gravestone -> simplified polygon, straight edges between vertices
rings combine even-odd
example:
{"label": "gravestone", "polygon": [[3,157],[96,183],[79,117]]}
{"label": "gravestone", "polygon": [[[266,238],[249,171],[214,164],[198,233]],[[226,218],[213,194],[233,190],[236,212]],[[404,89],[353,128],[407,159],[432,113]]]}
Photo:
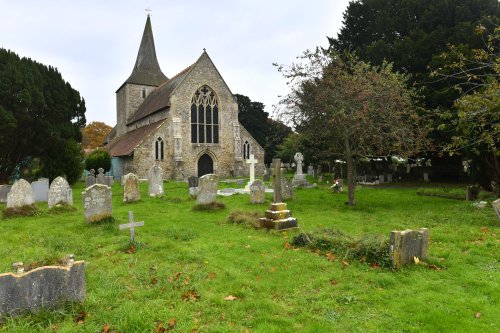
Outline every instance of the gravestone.
{"label": "gravestone", "polygon": [[309,185],[302,171],[302,163],[304,158],[302,154],[303,153],[297,152],[294,157],[294,159],[297,163],[297,167],[296,172],[292,181],[294,186],[305,186]]}
{"label": "gravestone", "polygon": [[424,182],[429,182],[429,176],[427,172],[424,172],[423,175]]}
{"label": "gravestone", "polygon": [[95,170],[93,169],[92,168],[89,172],[89,174],[86,178],[86,187],[88,187],[94,185],[96,183]]}
{"label": "gravestone", "polygon": [[135,237],[135,227],[144,226],[144,221],[138,222],[134,222],[133,215],[133,211],[129,211],[129,223],[125,224],[120,224],[119,227],[120,230],[126,229],[130,229],[130,235],[131,241],[134,241]]}
{"label": "gravestone", "polygon": [[11,186],[9,185],[0,185],[0,203],[6,203],[7,201],[7,196],[11,188]]}
{"label": "gravestone", "polygon": [[85,189],[82,193],[83,208],[85,220],[86,223],[97,222],[103,219],[108,218],[112,216],[112,193],[111,188],[105,185],[101,184],[95,184]]}
{"label": "gravestone", "polygon": [[393,268],[398,268],[414,262],[415,257],[421,260],[425,260],[427,257],[427,252],[429,236],[428,228],[423,228],[416,230],[392,231],[390,237],[390,254]]}
{"label": "gravestone", "polygon": [[282,177],[281,180],[281,193],[282,199],[283,201],[287,201],[293,199],[294,197],[294,186],[293,182],[284,177]]}
{"label": "gravestone", "polygon": [[134,174],[132,173],[128,173],[130,174],[125,175],[124,180],[123,201],[124,202],[132,202],[140,200],[139,181],[138,177]]}
{"label": "gravestone", "polygon": [[217,192],[218,188],[218,183],[219,179],[218,175],[212,174],[208,174],[199,178],[199,192],[196,199],[196,204],[199,205],[205,204],[210,204],[216,201]]}
{"label": "gravestone", "polygon": [[314,170],[314,168],[312,164],[310,164],[307,169],[307,174],[311,176],[313,176]]}
{"label": "gravestone", "polygon": [[319,165],[318,166],[317,171],[318,175],[322,175],[322,168],[321,164]]}
{"label": "gravestone", "polygon": [[48,207],[49,209],[59,204],[73,205],[72,190],[67,181],[62,177],[58,177],[53,180],[50,186],[48,193]]}
{"label": "gravestone", "polygon": [[98,171],[98,175],[96,177],[96,182],[97,184],[101,184],[106,185],[105,175],[104,174],[104,170],[103,168],[99,168]]}
{"label": "gravestone", "polygon": [[393,181],[393,175],[392,174],[388,174],[387,177],[387,182],[389,182],[389,183]]}
{"label": "gravestone", "polygon": [[163,169],[159,166],[155,165],[150,168],[150,169],[148,173],[148,192],[150,197],[154,197],[163,195],[164,193],[163,180]]}
{"label": "gravestone", "polygon": [[264,203],[265,199],[265,188],[264,183],[260,180],[256,180],[251,184],[250,185],[250,199],[251,203],[255,204],[258,203]]}
{"label": "gravestone", "polygon": [[498,199],[492,202],[492,206],[494,210],[497,215],[497,216],[500,220],[500,199]]}
{"label": "gravestone", "polygon": [[472,186],[467,186],[466,191],[466,201],[472,201],[477,200],[480,192],[480,187],[476,185],[470,185]]}
{"label": "gravestone", "polygon": [[20,179],[14,183],[11,188],[7,196],[7,203],[6,208],[18,208],[26,206],[32,206],[35,202],[35,195],[30,183],[23,179]]}
{"label": "gravestone", "polygon": [[319,178],[318,176],[318,181],[319,183],[323,182],[323,175],[320,174]]}
{"label": "gravestone", "polygon": [[31,183],[32,188],[35,194],[35,202],[47,202],[48,200],[49,180],[48,178],[39,178],[38,180]]}
{"label": "gravestone", "polygon": [[263,181],[268,181],[270,180],[272,171],[268,168],[266,166],[265,171],[263,175]]}
{"label": "gravestone", "polygon": [[254,156],[255,155],[251,154],[249,159],[246,160],[246,163],[249,164],[249,176],[250,178],[248,183],[245,187],[246,191],[247,190],[249,189],[249,185],[252,184],[255,179],[255,164],[258,163],[258,160],[254,158]]}
{"label": "gravestone", "polygon": [[384,175],[379,175],[379,179],[378,179],[380,184],[383,184],[385,179],[384,180]]}
{"label": "gravestone", "polygon": [[84,261],[74,261],[74,256],[70,256],[70,258],[65,264],[65,266],[44,266],[25,272],[22,263],[15,263],[16,273],[0,273],[0,317],[7,315],[17,315],[27,312],[25,311],[36,312],[42,309],[51,309],[59,305],[63,305],[69,301],[74,302],[80,302],[84,300],[86,295],[85,266]]}
{"label": "gravestone", "polygon": [[196,198],[198,194],[199,190],[199,178],[195,176],[192,176],[188,178],[189,189],[189,193],[191,197]]}
{"label": "gravestone", "polygon": [[112,176],[105,176],[105,185],[110,186],[108,187],[112,187],[114,182],[114,177]]}
{"label": "gravestone", "polygon": [[298,228],[297,220],[291,216],[291,211],[287,209],[287,204],[282,202],[281,179],[281,164],[280,159],[273,159],[272,168],[273,166],[273,173],[274,193],[273,202],[270,207],[265,213],[265,217],[259,219],[259,226],[269,229],[280,230],[284,230]]}

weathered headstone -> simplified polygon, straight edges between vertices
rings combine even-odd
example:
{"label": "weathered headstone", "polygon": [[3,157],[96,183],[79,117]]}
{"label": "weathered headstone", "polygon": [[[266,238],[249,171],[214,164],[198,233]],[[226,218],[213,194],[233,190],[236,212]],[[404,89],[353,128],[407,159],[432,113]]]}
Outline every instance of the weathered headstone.
{"label": "weathered headstone", "polygon": [[48,178],[39,178],[38,180],[31,183],[32,188],[35,194],[35,201],[38,202],[47,202],[48,200],[49,180]]}
{"label": "weathered headstone", "polygon": [[11,188],[11,186],[9,185],[0,185],[0,202],[2,203],[6,203],[7,201],[7,196]]}
{"label": "weathered headstone", "polygon": [[135,227],[144,226],[144,221],[136,222],[134,222],[133,215],[133,211],[129,211],[129,223],[125,224],[120,224],[119,227],[120,230],[126,229],[130,229],[130,233],[131,241],[134,241],[135,237]]}
{"label": "weathered headstone", "polygon": [[105,175],[104,174],[104,170],[103,168],[99,168],[98,171],[98,175],[96,177],[96,182],[97,184],[101,184],[106,185]]}
{"label": "weathered headstone", "polygon": [[7,203],[6,208],[18,208],[26,206],[32,206],[35,202],[35,195],[30,183],[23,179],[19,179],[19,180],[15,182],[7,195]]}
{"label": "weathered headstone", "polygon": [[383,184],[385,179],[384,180],[384,175],[379,175],[379,183],[382,184]]}
{"label": "weathered headstone", "polygon": [[108,187],[112,187],[114,182],[114,177],[112,176],[105,176],[105,185],[110,186]]}
{"label": "weathered headstone", "polygon": [[150,197],[154,197],[163,195],[164,193],[163,180],[163,169],[159,166],[155,165],[150,168],[150,169],[148,173],[148,192]]}
{"label": "weathered headstone", "polygon": [[269,229],[282,230],[297,228],[298,227],[297,220],[291,216],[291,211],[287,209],[287,204],[282,202],[281,183],[281,164],[280,159],[273,159],[272,168],[273,166],[274,200],[270,207],[270,209],[265,212],[265,217],[259,219],[259,226]]}
{"label": "weathered headstone", "polygon": [[139,181],[138,177],[134,174],[132,173],[128,173],[130,174],[125,175],[124,180],[123,201],[124,202],[132,202],[140,200]]}
{"label": "weathered headstone", "polygon": [[43,308],[50,309],[63,304],[69,301],[76,302],[84,301],[86,294],[85,267],[84,261],[74,261],[74,256],[71,255],[65,266],[44,266],[25,272],[22,263],[15,263],[16,273],[6,273],[0,274],[0,317],[7,315],[18,315],[28,311],[35,312]]}
{"label": "weathered headstone", "polygon": [[472,186],[467,186],[466,191],[466,201],[472,201],[477,200],[480,192],[480,187],[476,185],[470,185]]}
{"label": "weathered headstone", "polygon": [[250,199],[251,203],[264,203],[265,199],[265,188],[264,183],[260,180],[254,180],[254,181],[250,186]]}
{"label": "weathered headstone", "polygon": [[429,236],[428,228],[422,228],[417,230],[392,231],[390,237],[390,254],[393,268],[398,268],[411,263],[417,258],[424,261],[427,257],[427,252]]}
{"label": "weathered headstone", "polygon": [[62,177],[56,177],[52,182],[49,189],[48,194],[48,207],[49,209],[59,204],[63,204],[72,205],[73,203],[72,190],[67,181]]}
{"label": "weathered headstone", "polygon": [[302,167],[302,163],[304,158],[302,154],[303,153],[297,152],[294,157],[294,159],[297,163],[297,167],[296,172],[292,181],[294,186],[307,186],[309,185],[304,174],[303,175]]}
{"label": "weathered headstone", "polygon": [[105,185],[99,184],[95,184],[85,189],[82,193],[83,209],[86,223],[97,222],[103,219],[108,218],[112,216],[112,193],[111,188]]}
{"label": "weathered headstone", "polygon": [[393,180],[393,175],[392,174],[388,174],[387,177],[387,182],[392,182]]}
{"label": "weathered headstone", "polygon": [[272,172],[271,169],[270,169],[266,167],[265,170],[264,174],[263,175],[263,181],[270,181],[271,176]]}
{"label": "weathered headstone", "polygon": [[94,185],[96,183],[95,170],[93,169],[92,168],[89,172],[89,174],[86,178],[86,187],[88,187]]}
{"label": "weathered headstone", "polygon": [[317,171],[318,175],[322,175],[322,168],[321,164],[319,165],[318,166]]}
{"label": "weathered headstone", "polygon": [[294,198],[295,188],[293,182],[282,176],[281,181],[281,191],[282,201],[286,201],[290,200]]}
{"label": "weathered headstone", "polygon": [[427,172],[424,172],[423,174],[423,178],[425,182],[429,182],[429,176]]}
{"label": "weathered headstone", "polygon": [[191,197],[196,198],[199,192],[199,186],[198,188],[199,182],[199,178],[195,176],[192,176],[188,178],[189,189],[189,193]]}
{"label": "weathered headstone", "polygon": [[314,170],[314,168],[312,164],[310,164],[307,169],[307,174],[311,176],[313,176]]}
{"label": "weathered headstone", "polygon": [[252,184],[255,179],[255,164],[258,163],[258,160],[254,158],[254,156],[255,155],[251,154],[249,159],[246,160],[246,163],[249,164],[249,176],[250,178],[248,183],[245,187],[245,189],[249,190],[249,185]]}
{"label": "weathered headstone", "polygon": [[210,204],[216,201],[218,187],[218,183],[219,179],[218,175],[212,174],[207,174],[199,178],[199,192],[196,199],[196,204],[199,205],[205,204]]}
{"label": "weathered headstone", "polygon": [[500,199],[498,199],[492,202],[492,206],[494,210],[497,215],[497,216],[500,220]]}
{"label": "weathered headstone", "polygon": [[323,175],[320,174],[318,178],[318,182],[320,183],[323,182]]}

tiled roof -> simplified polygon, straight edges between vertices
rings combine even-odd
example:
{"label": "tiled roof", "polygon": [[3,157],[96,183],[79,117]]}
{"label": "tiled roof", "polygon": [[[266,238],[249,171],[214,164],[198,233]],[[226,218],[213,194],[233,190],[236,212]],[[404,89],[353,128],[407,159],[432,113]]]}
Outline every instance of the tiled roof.
{"label": "tiled roof", "polygon": [[150,135],[157,129],[162,125],[165,119],[158,121],[131,131],[126,133],[110,142],[107,147],[108,152],[110,156],[126,156],[131,155],[135,148],[140,144]]}
{"label": "tiled roof", "polygon": [[148,116],[156,112],[166,109],[170,107],[170,95],[174,90],[182,81],[193,65],[191,65],[176,75],[153,91],[152,93],[148,95],[135,114],[128,120],[127,125],[131,124]]}

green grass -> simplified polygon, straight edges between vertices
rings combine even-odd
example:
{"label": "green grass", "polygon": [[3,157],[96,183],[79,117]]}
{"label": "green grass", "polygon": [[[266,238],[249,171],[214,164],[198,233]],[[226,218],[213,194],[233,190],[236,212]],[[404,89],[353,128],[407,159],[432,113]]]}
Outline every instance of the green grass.
{"label": "green grass", "polygon": [[[326,184],[314,189],[299,189],[288,205],[302,228],[298,231],[281,233],[254,229],[244,225],[227,222],[232,211],[266,211],[271,198],[269,193],[265,204],[251,205],[247,194],[217,198],[226,208],[218,210],[194,211],[195,201],[189,197],[186,183],[167,182],[163,198],[147,197],[147,184],[141,184],[141,202],[123,204],[121,185],[113,185],[113,221],[92,225],[84,224],[81,201],[82,183],[73,189],[76,211],[48,214],[46,204],[37,204],[39,211],[36,216],[0,220],[0,272],[11,271],[13,262],[40,263],[74,253],[77,260],[86,260],[87,298],[83,304],[70,304],[58,310],[6,319],[0,326],[0,332],[101,332],[105,326],[120,332],[159,332],[175,319],[174,332],[245,332],[422,332],[499,332],[500,322],[499,222],[491,207],[479,210],[464,201],[418,196],[414,188],[362,188],[356,194],[357,206],[344,206],[347,193],[332,194]],[[430,229],[429,262],[442,270],[437,270],[421,265],[406,267],[396,272],[380,268],[372,268],[369,263],[341,258],[329,261],[325,254],[287,246],[298,233],[333,228],[357,239],[368,233],[388,237],[391,230],[413,229],[425,227]],[[136,241],[131,245],[128,230],[119,231],[117,225],[128,222],[128,210],[133,210],[135,221],[145,221],[145,226],[136,228]],[[230,295],[238,298],[232,301],[223,300]]]}

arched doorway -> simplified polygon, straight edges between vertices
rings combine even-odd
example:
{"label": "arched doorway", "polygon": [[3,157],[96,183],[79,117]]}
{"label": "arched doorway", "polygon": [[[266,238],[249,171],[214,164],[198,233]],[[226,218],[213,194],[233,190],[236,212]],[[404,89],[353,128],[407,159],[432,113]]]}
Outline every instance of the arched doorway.
{"label": "arched doorway", "polygon": [[213,172],[213,161],[211,157],[207,154],[204,154],[199,158],[198,163],[198,177],[200,177],[206,174],[212,174]]}

